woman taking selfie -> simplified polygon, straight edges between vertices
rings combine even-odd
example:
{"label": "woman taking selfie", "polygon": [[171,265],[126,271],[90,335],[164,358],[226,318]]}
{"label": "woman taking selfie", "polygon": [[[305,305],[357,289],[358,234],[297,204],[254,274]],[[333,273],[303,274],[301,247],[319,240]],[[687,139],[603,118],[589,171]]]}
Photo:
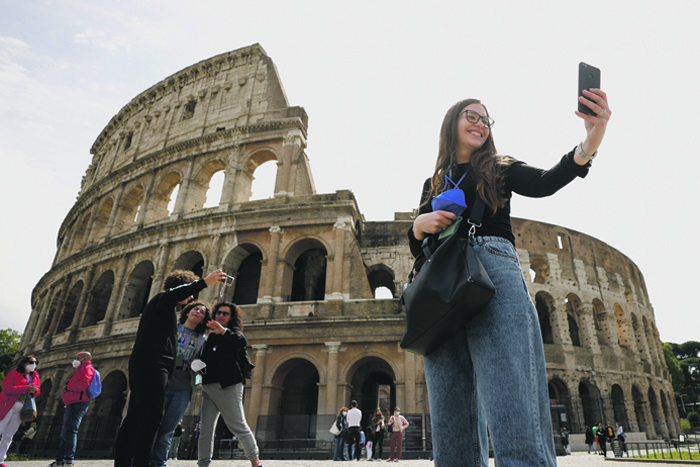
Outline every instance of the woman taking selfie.
{"label": "woman taking selfie", "polygon": [[15,369],[11,370],[4,379],[2,383],[2,391],[0,395],[0,437],[0,463],[4,462],[13,436],[16,432],[21,422],[20,416],[26,397],[37,397],[40,393],[39,388],[40,384],[39,375],[35,370],[38,363],[37,359],[32,355],[22,358]]}
{"label": "woman taking selfie", "polygon": [[[578,177],[585,177],[602,141],[611,112],[604,91],[594,89],[583,93],[580,101],[597,115],[591,116],[577,111],[576,115],[584,120],[586,136],[583,142],[566,154],[549,170],[538,169],[509,157],[497,154],[492,131],[493,121],[480,100],[468,99],[458,102],[449,109],[442,123],[435,173],[424,184],[417,217],[408,233],[411,250],[415,257],[420,253],[422,240],[429,235],[437,234],[449,227],[457,216],[452,212],[432,209],[431,200],[445,190],[455,187],[446,178],[453,180],[464,193],[467,207],[456,235],[468,239],[470,226],[467,222],[478,193],[485,206],[482,225],[477,228],[474,249],[496,288],[495,296],[468,325],[423,359],[429,392],[435,466],[488,466],[487,426],[490,434],[497,464],[507,466],[556,466],[543,346],[536,309],[531,301],[517,257],[510,219],[510,200],[513,193],[529,197],[542,197],[551,195]],[[537,430],[523,430],[522,426],[537,426]]]}
{"label": "woman taking selfie", "polygon": [[179,315],[176,348],[175,368],[171,377],[169,378],[165,393],[165,412],[152,450],[150,467],[165,467],[174,433],[187,408],[196,383],[196,374],[191,367],[192,362],[200,358],[205,342],[206,323],[210,320],[208,307],[204,302],[196,301],[188,304],[181,310]]}
{"label": "woman taking selfie", "polygon": [[223,418],[227,427],[236,437],[253,467],[262,466],[258,458],[259,452],[255,438],[246,421],[243,405],[244,380],[251,377],[242,366],[239,356],[246,348],[247,341],[243,334],[242,311],[232,302],[219,302],[213,309],[214,320],[207,323],[210,330],[201,359],[207,365],[203,372],[203,384],[201,414],[201,432],[199,440],[198,467],[206,467],[210,464],[214,445],[214,431],[220,414]]}

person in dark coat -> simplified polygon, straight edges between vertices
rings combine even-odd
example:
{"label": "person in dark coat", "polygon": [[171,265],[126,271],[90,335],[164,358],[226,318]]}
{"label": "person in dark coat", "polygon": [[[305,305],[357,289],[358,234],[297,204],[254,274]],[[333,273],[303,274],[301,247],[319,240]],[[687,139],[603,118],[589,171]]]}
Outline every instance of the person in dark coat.
{"label": "person in dark coat", "polygon": [[606,431],[603,426],[602,423],[599,423],[598,426],[597,436],[598,442],[602,451],[602,455],[607,458],[607,452],[606,443],[607,435]]}
{"label": "person in dark coat", "polygon": [[595,440],[592,429],[587,425],[585,427],[585,442],[588,447],[588,454],[590,454],[591,450],[595,451]]}

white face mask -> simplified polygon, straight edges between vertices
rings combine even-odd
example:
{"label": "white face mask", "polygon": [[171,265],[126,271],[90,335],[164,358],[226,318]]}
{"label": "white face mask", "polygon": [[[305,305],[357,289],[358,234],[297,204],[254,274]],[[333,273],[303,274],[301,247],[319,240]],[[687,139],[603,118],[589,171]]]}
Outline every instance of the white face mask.
{"label": "white face mask", "polygon": [[36,367],[36,364],[29,364],[25,366],[25,368],[27,373],[34,371]]}
{"label": "white face mask", "polygon": [[74,360],[72,363],[72,366],[77,369],[81,364],[82,363],[78,360]]}
{"label": "white face mask", "polygon": [[[199,372],[205,369],[206,365],[203,361],[197,359],[191,362],[191,367],[193,371],[198,372]],[[201,373],[204,374],[204,372]]]}
{"label": "white face mask", "polygon": [[342,413],[343,415],[347,415],[347,411],[343,411]]}

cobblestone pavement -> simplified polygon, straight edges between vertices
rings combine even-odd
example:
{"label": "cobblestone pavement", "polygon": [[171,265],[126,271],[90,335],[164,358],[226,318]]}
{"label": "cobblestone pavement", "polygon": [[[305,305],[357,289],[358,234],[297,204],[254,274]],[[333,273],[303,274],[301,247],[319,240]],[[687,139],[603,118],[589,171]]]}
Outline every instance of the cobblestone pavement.
{"label": "cobblestone pavement", "polygon": [[[574,453],[573,455],[564,457],[557,457],[558,467],[636,467],[665,466],[670,465],[659,462],[635,462],[631,461],[615,462],[610,458],[606,461],[600,456],[581,453]],[[321,461],[315,460],[263,460],[264,467],[337,467],[336,462],[325,460]],[[398,463],[389,464],[363,461],[363,465],[368,467],[375,464],[384,465],[397,465],[403,467],[433,467],[433,462],[426,460],[406,460]],[[77,460],[74,467],[113,467],[113,460]],[[7,467],[46,467],[51,463],[51,459],[38,461],[6,462]],[[219,460],[211,462],[211,467],[248,467],[250,463],[244,460]],[[169,461],[166,467],[196,467],[196,461],[179,460],[181,461]],[[489,465],[493,467],[494,463],[492,458]]]}

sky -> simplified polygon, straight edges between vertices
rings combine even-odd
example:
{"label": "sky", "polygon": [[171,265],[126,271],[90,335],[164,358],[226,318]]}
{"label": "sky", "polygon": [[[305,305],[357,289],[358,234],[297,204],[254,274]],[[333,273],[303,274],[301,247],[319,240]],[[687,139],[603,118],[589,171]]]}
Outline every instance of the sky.
{"label": "sky", "polygon": [[[700,169],[697,134],[700,123],[698,80],[700,73],[700,2],[671,0],[663,4],[649,1],[440,1],[279,1],[85,0],[37,1],[0,0],[0,159],[4,175],[0,190],[3,224],[0,233],[0,327],[23,331],[29,317],[31,291],[51,266],[55,254],[58,230],[79,192],[81,179],[91,161],[90,147],[111,118],[135,96],[179,70],[220,53],[259,43],[276,64],[290,104],[304,107],[309,115],[307,152],[318,193],[352,190],[367,221],[392,220],[395,212],[408,212],[417,207],[421,183],[433,173],[440,123],[450,105],[468,96],[482,99],[496,123],[493,132],[498,151],[542,168],[550,167],[585,137],[583,121],[575,115],[578,63],[583,61],[602,69],[602,87],[608,94],[612,116],[600,152],[586,180],[577,180],[549,199],[513,198],[513,215],[560,225],[604,241],[630,258],[642,270],[663,342],[700,340],[700,319],[694,293],[700,279],[700,250],[693,242],[699,223],[691,206],[700,192],[695,175]],[[691,246],[669,249],[668,239],[681,235]]]}

